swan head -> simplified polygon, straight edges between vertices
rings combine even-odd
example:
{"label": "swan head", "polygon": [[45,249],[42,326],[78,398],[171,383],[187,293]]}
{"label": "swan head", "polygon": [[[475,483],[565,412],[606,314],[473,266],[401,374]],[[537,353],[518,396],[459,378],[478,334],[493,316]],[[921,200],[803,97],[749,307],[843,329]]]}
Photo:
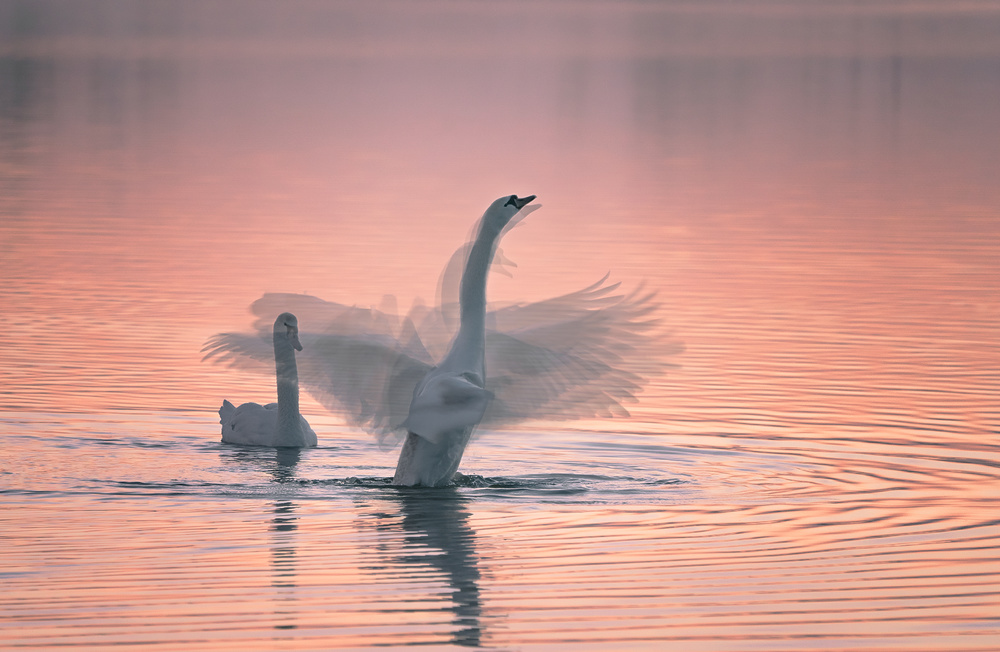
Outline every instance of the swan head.
{"label": "swan head", "polygon": [[287,339],[295,350],[302,351],[302,346],[299,340],[298,333],[299,332],[296,315],[286,312],[278,316],[274,324],[274,331],[275,338],[282,337]]}
{"label": "swan head", "polygon": [[496,199],[486,211],[483,216],[483,224],[497,230],[503,229],[518,212],[530,202],[536,198],[535,194],[524,197],[519,197],[516,195],[509,195]]}

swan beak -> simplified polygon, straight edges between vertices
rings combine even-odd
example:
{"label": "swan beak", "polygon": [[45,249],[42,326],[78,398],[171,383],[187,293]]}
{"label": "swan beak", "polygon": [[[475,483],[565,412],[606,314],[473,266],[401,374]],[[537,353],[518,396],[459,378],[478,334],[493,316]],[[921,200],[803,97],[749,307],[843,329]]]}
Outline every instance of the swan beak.
{"label": "swan beak", "polygon": [[296,351],[302,351],[303,348],[298,337],[298,334],[293,332],[290,336],[291,343],[293,347]]}
{"label": "swan beak", "polygon": [[514,203],[515,207],[519,210],[536,198],[536,195],[532,195],[522,198],[515,198]]}

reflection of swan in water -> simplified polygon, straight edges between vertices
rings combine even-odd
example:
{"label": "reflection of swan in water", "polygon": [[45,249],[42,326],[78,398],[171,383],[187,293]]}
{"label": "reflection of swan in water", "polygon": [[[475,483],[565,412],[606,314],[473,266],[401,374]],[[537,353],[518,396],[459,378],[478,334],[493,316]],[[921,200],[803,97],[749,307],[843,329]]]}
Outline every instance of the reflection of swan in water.
{"label": "reflection of swan in water", "polygon": [[282,447],[275,450],[275,463],[270,472],[275,483],[284,483],[294,480],[296,467],[301,457],[301,452],[299,448],[291,447]]}
{"label": "reflection of swan in water", "polygon": [[275,599],[287,605],[276,605],[275,612],[276,620],[275,629],[294,629],[298,611],[295,607],[297,583],[295,533],[297,529],[296,503],[289,500],[274,501],[273,509],[274,513],[269,530],[272,534],[271,551],[272,586],[278,593]]}
{"label": "reflection of swan in water", "polygon": [[222,441],[226,443],[276,447],[293,447],[316,446],[318,437],[299,411],[299,392],[295,350],[302,350],[298,335],[298,324],[296,316],[285,311],[274,321],[272,337],[277,387],[277,402],[262,406],[251,401],[236,407],[226,399],[219,411],[222,428]]}
{"label": "reflection of swan in water", "polygon": [[392,484],[438,486],[449,483],[459,465],[472,432],[484,416],[491,395],[485,388],[485,335],[486,283],[496,244],[503,230],[518,211],[534,199],[534,194],[523,199],[514,195],[495,200],[481,218],[478,234],[467,259],[460,287],[460,327],[449,352],[437,366],[427,372],[415,387],[407,418],[401,425],[407,432]]}
{"label": "reflection of swan in water", "polygon": [[[285,497],[273,501],[272,508],[273,515],[269,524],[270,544],[271,585],[275,592],[274,600],[275,630],[295,629],[300,610],[295,603],[298,599],[297,592],[297,556],[296,535],[298,518],[295,514],[297,503]],[[245,448],[224,450],[220,453],[225,462],[237,465],[242,473],[263,472],[269,475],[273,484],[280,485],[294,481],[296,468],[301,456],[300,448],[278,448],[274,450]]]}
{"label": "reflection of swan in water", "polygon": [[269,477],[271,483],[283,484],[295,481],[295,471],[303,453],[301,448],[293,447],[282,447],[271,449],[260,447],[220,447],[219,451],[220,459],[223,464],[242,476],[249,474],[264,474]]}
{"label": "reflection of swan in water", "polygon": [[481,577],[479,566],[480,559],[476,551],[476,533],[469,525],[470,512],[463,507],[466,501],[455,487],[445,487],[432,492],[402,489],[395,495],[386,496],[387,501],[398,502],[402,519],[393,519],[376,507],[376,514],[381,520],[377,526],[379,531],[390,532],[401,529],[404,535],[402,543],[394,538],[378,548],[398,562],[405,563],[413,572],[406,575],[429,585],[428,591],[436,591],[442,576],[450,590],[452,618],[451,644],[479,648],[485,627],[482,622],[483,606],[481,600],[479,584]]}
{"label": "reflection of swan in water", "polygon": [[[269,530],[272,534],[271,551],[272,585],[278,593],[277,600],[287,603],[283,609],[279,603],[275,610],[276,621],[275,630],[295,629],[298,610],[294,603],[297,599],[296,568],[296,534],[298,517],[295,515],[296,503],[290,500],[276,500],[273,505],[274,514]],[[277,483],[284,483],[294,480],[295,470],[301,455],[300,448],[278,448],[276,452],[275,463],[271,470],[273,481]]]}

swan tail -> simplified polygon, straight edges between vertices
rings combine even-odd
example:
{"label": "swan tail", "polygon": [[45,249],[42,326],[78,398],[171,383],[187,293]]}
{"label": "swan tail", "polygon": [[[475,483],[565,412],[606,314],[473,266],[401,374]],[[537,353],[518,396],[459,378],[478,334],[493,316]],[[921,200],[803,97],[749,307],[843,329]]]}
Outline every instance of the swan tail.
{"label": "swan tail", "polygon": [[231,421],[236,409],[232,403],[224,399],[223,403],[219,410],[220,422],[223,427]]}

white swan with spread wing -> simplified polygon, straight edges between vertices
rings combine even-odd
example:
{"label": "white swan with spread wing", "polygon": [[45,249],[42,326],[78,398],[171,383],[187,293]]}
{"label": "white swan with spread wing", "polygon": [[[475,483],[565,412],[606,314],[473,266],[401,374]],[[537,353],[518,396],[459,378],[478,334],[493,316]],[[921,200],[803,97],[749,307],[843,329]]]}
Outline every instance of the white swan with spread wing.
{"label": "white swan with spread wing", "polygon": [[285,312],[278,316],[273,325],[273,346],[277,387],[277,402],[263,405],[251,401],[236,407],[226,399],[219,411],[222,428],[222,439],[223,443],[276,447],[312,447],[317,445],[317,436],[299,410],[299,391],[295,352],[303,350],[298,335],[298,323],[295,314]]}
{"label": "white swan with spread wing", "polygon": [[[534,303],[512,305],[485,312],[483,385],[459,372],[445,382],[433,382],[432,370],[444,368],[450,352],[461,346],[453,329],[459,291],[476,242],[460,247],[442,275],[442,296],[436,308],[417,304],[402,318],[393,311],[394,300],[385,300],[381,309],[353,307],[301,294],[267,293],[251,305],[256,333],[221,333],[207,340],[205,359],[254,372],[267,371],[270,352],[265,343],[272,315],[279,310],[292,310],[311,326],[300,334],[305,349],[298,357],[301,385],[330,411],[343,416],[350,424],[374,433],[386,444],[410,435],[404,424],[424,431],[435,413],[414,395],[419,382],[424,384],[427,400],[436,394],[439,402],[461,398],[446,418],[438,413],[439,425],[469,423],[482,411],[481,428],[507,428],[527,420],[564,420],[628,415],[627,404],[635,402],[647,379],[671,366],[666,359],[684,348],[660,329],[655,314],[660,308],[654,293],[639,288],[626,294],[619,291],[620,283],[608,283],[608,276],[580,290]],[[532,203],[520,210],[493,240],[494,246],[501,236],[539,205]],[[497,252],[492,269],[504,261]]]}

